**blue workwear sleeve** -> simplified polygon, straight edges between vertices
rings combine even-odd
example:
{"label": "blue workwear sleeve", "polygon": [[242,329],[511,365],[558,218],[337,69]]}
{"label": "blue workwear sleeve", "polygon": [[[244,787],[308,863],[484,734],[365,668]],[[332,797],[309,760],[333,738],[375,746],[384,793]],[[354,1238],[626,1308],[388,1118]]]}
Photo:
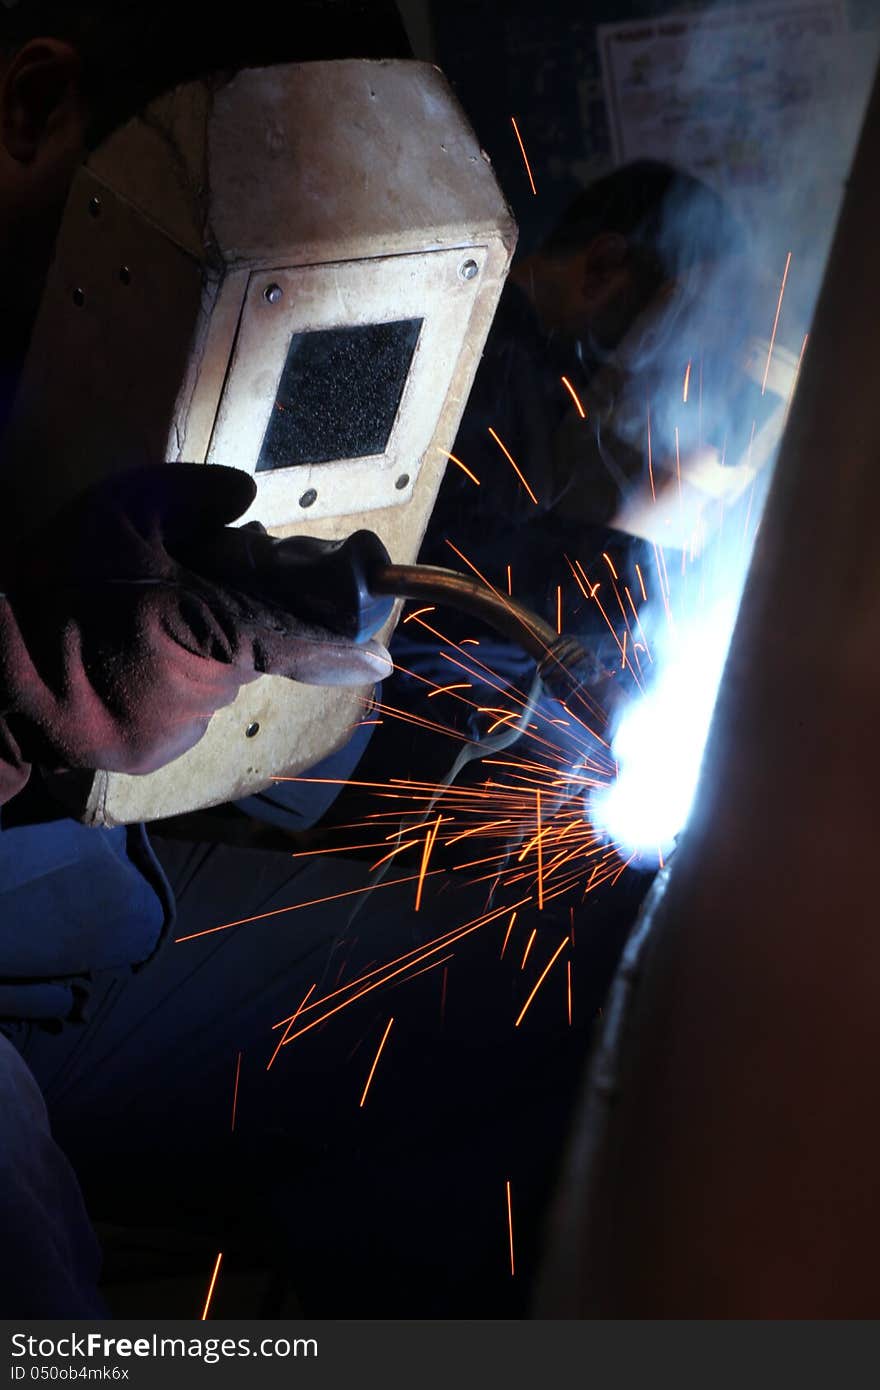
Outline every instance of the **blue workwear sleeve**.
{"label": "blue workwear sleeve", "polygon": [[43,1098],[31,1072],[7,1038],[0,1034],[0,1281],[0,1318],[38,1318],[92,1319],[108,1315],[98,1289],[101,1258],[98,1242],[85,1210],[82,1196],[71,1166],[52,1137]]}

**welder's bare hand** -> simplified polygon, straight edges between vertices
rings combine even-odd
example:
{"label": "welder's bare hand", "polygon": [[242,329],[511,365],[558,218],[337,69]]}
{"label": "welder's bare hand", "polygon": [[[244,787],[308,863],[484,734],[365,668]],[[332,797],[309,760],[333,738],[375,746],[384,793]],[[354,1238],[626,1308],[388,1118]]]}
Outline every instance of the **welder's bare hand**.
{"label": "welder's bare hand", "polygon": [[[230,533],[226,528],[254,499],[251,477],[232,469],[174,464],[117,476],[76,499],[4,573],[6,593],[0,597],[0,803],[26,782],[30,764],[143,773],[164,765],[198,742],[215,710],[233,702],[241,686],[262,674],[275,674],[318,685],[370,685],[390,673],[390,660],[380,644],[351,638],[298,616],[270,599],[198,573],[186,565],[187,554],[210,552],[212,535],[221,547]],[[300,588],[307,582],[310,570],[299,567]],[[294,609],[297,588],[289,586]]]}

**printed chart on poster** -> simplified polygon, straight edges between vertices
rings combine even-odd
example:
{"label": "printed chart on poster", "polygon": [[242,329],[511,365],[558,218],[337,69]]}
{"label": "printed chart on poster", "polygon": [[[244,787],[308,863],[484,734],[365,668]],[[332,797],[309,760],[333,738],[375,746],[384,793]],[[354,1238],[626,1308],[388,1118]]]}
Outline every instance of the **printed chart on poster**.
{"label": "printed chart on poster", "polygon": [[619,163],[646,157],[666,159],[728,193],[771,186],[783,171],[779,167],[818,129],[835,132],[836,140],[822,139],[818,156],[833,178],[834,150],[860,118],[876,52],[873,34],[850,34],[841,0],[778,0],[772,3],[601,26],[598,35],[614,162]]}

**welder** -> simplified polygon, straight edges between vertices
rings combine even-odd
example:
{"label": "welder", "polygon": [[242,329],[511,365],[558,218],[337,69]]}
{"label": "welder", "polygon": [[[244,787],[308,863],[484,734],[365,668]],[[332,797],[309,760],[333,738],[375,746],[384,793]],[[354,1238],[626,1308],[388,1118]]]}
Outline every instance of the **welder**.
{"label": "welder", "polygon": [[[754,276],[740,267],[746,233],[726,202],[703,182],[659,160],[640,160],[615,169],[577,194],[541,242],[512,264],[454,447],[455,456],[480,480],[479,489],[458,466],[447,471],[420,556],[432,565],[454,562],[449,540],[481,571],[503,587],[507,574],[516,597],[538,612],[556,615],[556,585],[568,587],[567,555],[590,570],[609,551],[618,564],[641,559],[645,539],[673,546],[690,543],[660,526],[664,486],[672,484],[675,523],[683,510],[675,469],[686,481],[691,464],[715,467],[724,447],[736,458],[731,391],[742,387],[740,366]],[[391,647],[397,666],[444,683],[435,640],[410,624],[395,632]],[[531,679],[531,665],[519,646],[482,635],[483,660],[521,689]],[[681,399],[681,376],[690,353],[700,360],[699,436],[696,410],[680,419],[679,443],[663,403]],[[572,621],[591,647],[616,666],[620,653],[597,608],[588,605]],[[713,311],[719,286],[737,275],[739,313],[725,316],[722,344]],[[473,624],[445,612],[440,626],[451,638],[472,635]],[[645,406],[654,400],[652,477],[647,464]],[[402,678],[408,702],[426,701],[424,680]],[[508,454],[519,463],[527,487],[510,465]]]}
{"label": "welder", "polygon": [[[84,494],[18,552],[9,540],[0,563],[0,1016],[6,1029],[74,1017],[89,969],[145,960],[173,912],[169,891],[140,826],[96,832],[70,820],[44,794],[40,772],[98,768],[140,773],[161,766],[198,741],[213,713],[233,700],[241,686],[267,672],[321,685],[368,685],[389,671],[388,655],[364,631],[351,641],[350,614],[314,621],[310,564],[297,552],[298,592],[284,607],[255,599],[193,571],[181,557],[197,542],[207,545],[249,507],[254,483],[236,470],[181,468],[127,473]],[[4,415],[12,400],[71,179],[87,151],[155,94],[197,73],[276,62],[290,37],[272,6],[249,42],[219,34],[207,7],[122,3],[77,6],[5,0],[0,15],[0,229],[5,270],[0,298],[0,354]],[[98,1311],[93,1253],[75,1182],[48,1135],[42,1102],[25,1068],[0,1033],[4,1126],[0,1141],[6,1249],[0,1267],[0,1307],[5,1315],[85,1315]],[[330,4],[296,15],[296,58],[339,56],[340,31],[357,56],[389,56],[404,40],[393,6]],[[232,548],[247,556],[248,532],[230,532]],[[14,536],[15,515],[6,504],[5,531]],[[315,543],[316,562],[331,548]]]}

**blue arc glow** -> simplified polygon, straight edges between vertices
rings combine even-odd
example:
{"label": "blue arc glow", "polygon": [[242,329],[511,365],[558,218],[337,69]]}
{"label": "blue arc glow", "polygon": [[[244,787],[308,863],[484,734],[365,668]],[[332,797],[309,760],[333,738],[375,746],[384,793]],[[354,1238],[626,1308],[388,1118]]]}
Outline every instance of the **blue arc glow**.
{"label": "blue arc glow", "polygon": [[589,818],[626,857],[634,853],[654,863],[669,853],[690,815],[709,729],[737,611],[739,591],[734,599],[727,598],[683,623],[668,626],[654,653],[656,677],[646,692],[626,708],[611,743],[619,774],[612,785],[592,792],[589,804]]}

